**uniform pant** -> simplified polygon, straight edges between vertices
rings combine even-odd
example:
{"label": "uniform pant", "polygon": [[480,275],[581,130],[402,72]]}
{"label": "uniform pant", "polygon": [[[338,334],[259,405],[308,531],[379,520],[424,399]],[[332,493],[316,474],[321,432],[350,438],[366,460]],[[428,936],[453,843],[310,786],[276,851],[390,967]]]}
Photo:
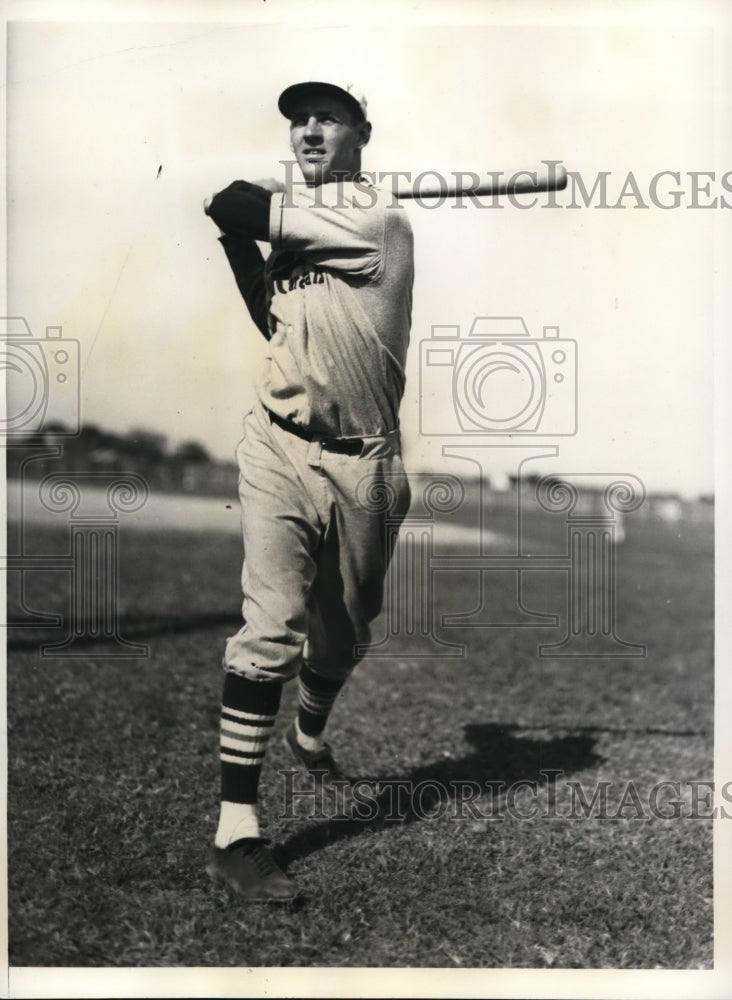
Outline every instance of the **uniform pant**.
{"label": "uniform pant", "polygon": [[343,681],[360,657],[355,647],[370,641],[369,625],[381,610],[385,577],[399,525],[409,508],[410,492],[399,451],[399,433],[364,438],[360,454],[342,454],[329,449],[327,439],[304,440],[270,421],[267,411],[259,405],[245,417],[244,436],[237,450],[244,550],[242,578],[244,626],[226,642],[224,668],[255,680],[285,681],[297,675],[304,656],[316,674]]}

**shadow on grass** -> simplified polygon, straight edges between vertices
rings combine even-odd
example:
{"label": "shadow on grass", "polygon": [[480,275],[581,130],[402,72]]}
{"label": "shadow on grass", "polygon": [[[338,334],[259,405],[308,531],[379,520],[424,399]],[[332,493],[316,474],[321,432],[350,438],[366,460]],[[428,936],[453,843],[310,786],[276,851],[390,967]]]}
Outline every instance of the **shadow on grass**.
{"label": "shadow on grass", "polygon": [[[413,769],[409,773],[370,781],[375,793],[369,802],[368,816],[336,816],[295,834],[279,845],[277,853],[283,864],[308,855],[334,842],[393,826],[428,820],[431,809],[438,809],[444,801],[440,792],[468,783],[488,791],[491,797],[490,810],[481,809],[478,815],[486,816],[499,809],[507,788],[521,781],[536,782],[539,787],[547,785],[546,771],[560,771],[566,774],[594,767],[604,759],[594,752],[595,737],[585,733],[545,739],[520,737],[514,734],[525,732],[519,727],[485,723],[467,725],[464,730],[465,738],[474,750],[462,758],[443,758]],[[422,784],[423,788],[416,802],[413,795],[396,796],[395,790],[400,784],[410,790]],[[470,803],[465,799],[460,805],[461,815],[470,818]],[[295,785],[296,792],[303,789]]]}

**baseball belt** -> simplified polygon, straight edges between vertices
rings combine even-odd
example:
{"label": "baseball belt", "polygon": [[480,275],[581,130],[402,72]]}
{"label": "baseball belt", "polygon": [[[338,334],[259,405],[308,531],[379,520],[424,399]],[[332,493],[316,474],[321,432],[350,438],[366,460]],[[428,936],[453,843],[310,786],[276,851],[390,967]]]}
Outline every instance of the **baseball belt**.
{"label": "baseball belt", "polygon": [[326,437],[311,433],[300,426],[282,417],[265,407],[266,412],[271,423],[275,424],[285,431],[303,440],[310,442],[318,440],[324,449],[337,453],[355,456],[360,455],[363,449],[363,440],[359,438],[338,438]]}

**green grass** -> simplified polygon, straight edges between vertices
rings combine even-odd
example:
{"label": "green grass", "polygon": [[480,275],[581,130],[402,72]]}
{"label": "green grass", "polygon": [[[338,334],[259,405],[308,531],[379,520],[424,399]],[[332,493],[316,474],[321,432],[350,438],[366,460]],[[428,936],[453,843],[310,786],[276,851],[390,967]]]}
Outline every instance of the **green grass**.
{"label": "green grass", "polygon": [[[238,625],[239,542],[228,535],[123,534],[120,599],[123,634],[149,645],[149,657],[137,661],[94,658],[105,647],[89,645],[79,660],[42,659],[37,644],[50,630],[15,630],[9,652],[9,920],[11,964],[19,966],[364,966],[566,968],[710,968],[712,963],[712,822],[707,819],[614,819],[518,819],[506,809],[505,795],[494,800],[504,819],[486,819],[488,795],[479,800],[481,815],[428,817],[407,809],[401,822],[387,819],[384,808],[369,822],[310,818],[300,806],[294,819],[283,819],[284,785],[279,771],[291,764],[279,739],[272,742],[263,777],[263,811],[281,860],[307,897],[303,905],[287,908],[242,905],[209,881],[203,870],[217,815],[217,735],[223,641]],[[707,780],[712,776],[713,662],[712,538],[704,526],[678,528],[629,518],[627,543],[619,553],[619,635],[648,645],[645,660],[539,659],[535,648],[547,635],[536,629],[465,630],[454,638],[466,644],[466,657],[458,660],[369,659],[360,666],[334,709],[329,737],[348,773],[374,779],[494,781],[538,780],[544,768],[562,769],[557,801],[567,803],[568,781],[579,781],[587,791],[608,780],[615,807],[624,784],[632,779],[643,799],[655,782]],[[67,597],[55,574],[28,580],[26,600],[31,607],[63,611]],[[437,587],[441,610],[470,606],[470,576],[450,572]],[[64,536],[35,531],[37,551],[63,550]],[[279,732],[295,708],[294,684],[286,688]],[[496,573],[488,594],[493,607],[501,602],[504,582]],[[536,520],[535,544],[548,541],[547,527]]]}

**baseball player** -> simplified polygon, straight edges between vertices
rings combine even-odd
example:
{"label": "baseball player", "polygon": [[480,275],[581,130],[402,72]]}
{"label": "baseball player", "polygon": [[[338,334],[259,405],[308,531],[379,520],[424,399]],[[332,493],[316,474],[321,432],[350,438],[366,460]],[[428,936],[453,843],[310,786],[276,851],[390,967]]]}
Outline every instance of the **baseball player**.
{"label": "baseball player", "polygon": [[[290,122],[290,143],[305,181],[285,187],[277,181],[235,182],[207,202],[206,211],[221,231],[220,240],[252,318],[269,343],[269,353],[256,385],[258,403],[244,419],[244,437],[237,449],[244,549],[242,578],[244,626],[225,645],[220,744],[222,802],[219,823],[207,871],[248,900],[289,900],[297,894],[295,886],[275,862],[260,831],[256,796],[262,764],[279,708],[283,683],[298,676],[298,712],[284,738],[298,765],[330,782],[344,778],[322,736],[334,701],[357,661],[356,646],[369,641],[369,624],[380,611],[391,544],[383,515],[359,503],[358,484],[388,481],[393,491],[392,523],[407,514],[409,489],[401,460],[398,412],[405,381],[404,369],[411,319],[413,244],[408,217],[389,193],[368,185],[360,176],[361,152],[371,134],[365,99],[350,88],[308,81],[287,88],[279,97],[279,109]],[[273,251],[265,262],[255,242],[269,242]]]}

